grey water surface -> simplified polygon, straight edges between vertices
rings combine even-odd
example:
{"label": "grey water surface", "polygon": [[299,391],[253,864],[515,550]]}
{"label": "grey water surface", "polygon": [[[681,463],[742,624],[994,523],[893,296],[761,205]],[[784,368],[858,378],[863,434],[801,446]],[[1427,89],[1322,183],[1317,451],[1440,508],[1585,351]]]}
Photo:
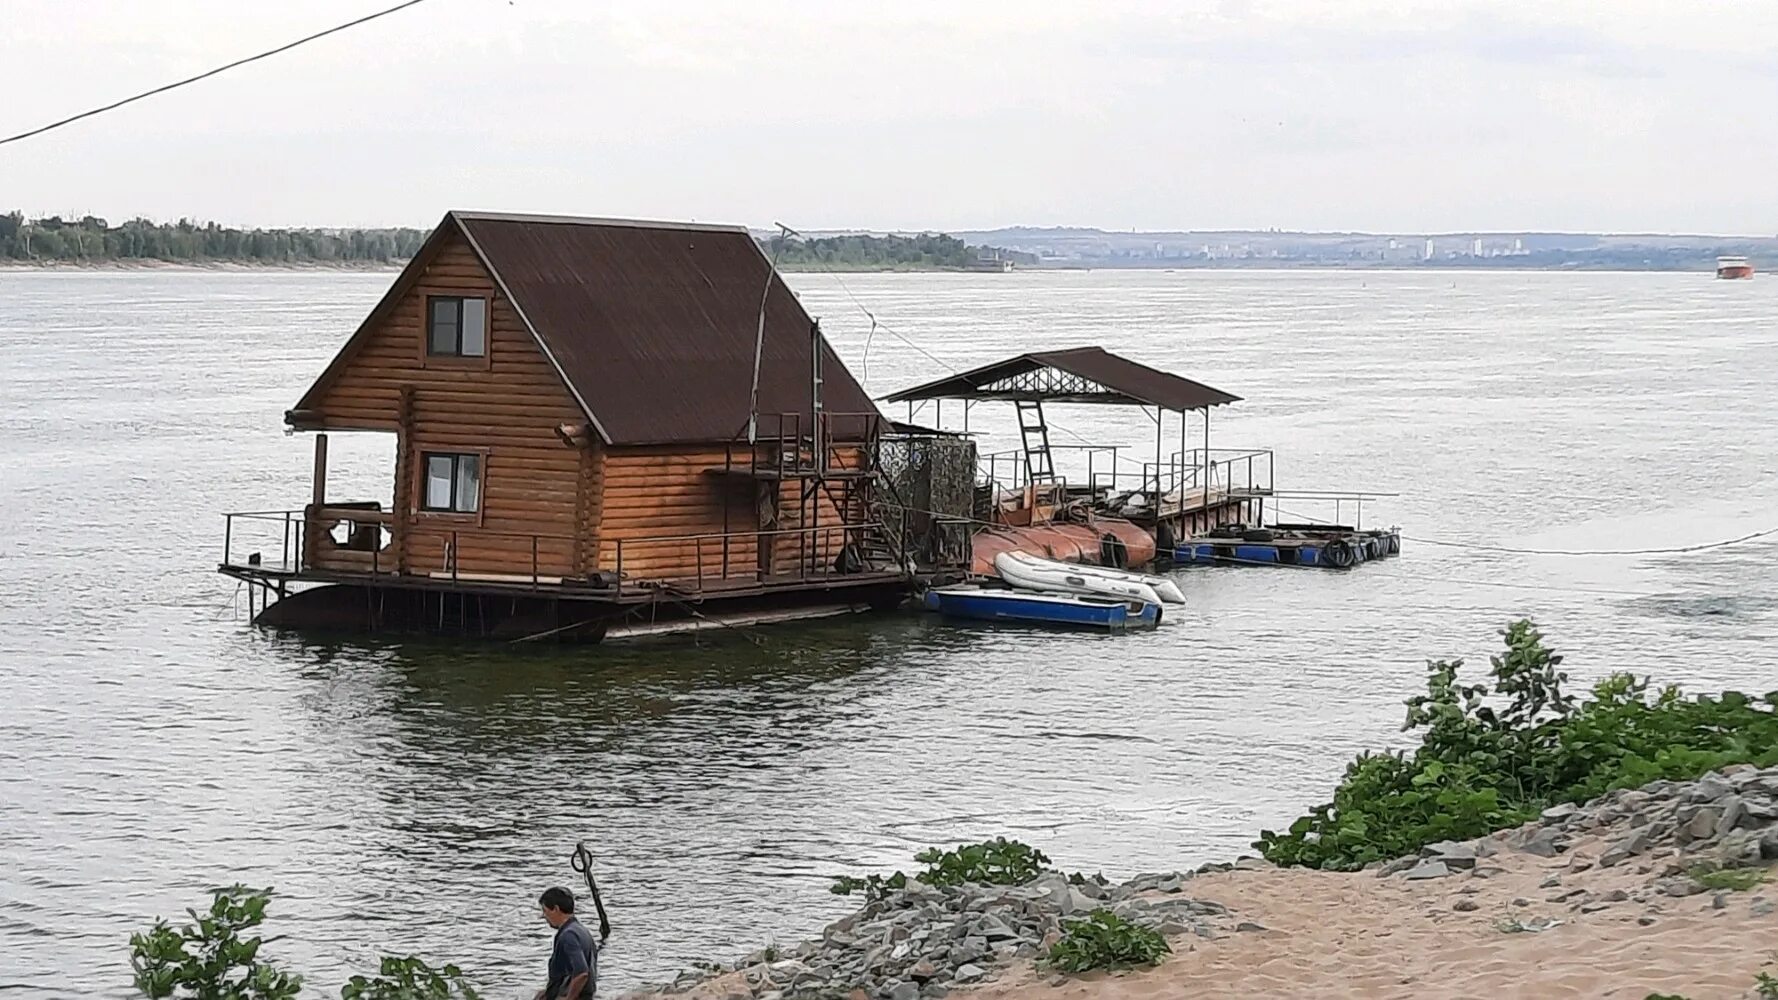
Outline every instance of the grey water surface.
{"label": "grey water surface", "polygon": [[[224,510],[298,507],[309,490],[309,442],[282,434],[281,418],[392,279],[388,273],[0,272],[0,997],[128,996],[127,935],[233,881],[276,886],[269,953],[307,975],[320,997],[387,951],[461,963],[501,998],[538,986],[549,936],[532,903],[544,886],[574,882],[567,854],[582,839],[596,852],[616,931],[603,966],[613,989],[814,932],[850,905],[826,892],[826,874],[904,866],[918,848],[1005,833],[1039,845],[1065,868],[1125,875],[1228,857],[1325,796],[1352,753],[1399,743],[1402,708],[1429,657],[1485,658],[1507,619],[1535,615],[1581,679],[1624,668],[1703,688],[1778,689],[1778,538],[1690,554],[1578,557],[1490,552],[1470,545],[1581,550],[1682,547],[1778,526],[1778,279],[1717,283],[1708,274],[1275,272],[1085,272],[791,276],[842,355],[878,394],[1024,349],[1097,343],[1243,396],[1212,419],[1216,445],[1276,449],[1278,487],[1399,493],[1365,506],[1366,523],[1400,522],[1409,538],[1401,558],[1348,573],[1217,568],[1179,574],[1191,602],[1157,632],[1119,637],[957,627],[907,613],[668,643],[571,649],[287,636],[248,628],[234,584],[215,574]],[[1153,424],[1133,410],[1056,408],[1057,443],[1108,440],[1152,456]],[[388,497],[389,442],[335,437],[332,494]],[[969,415],[985,450],[1013,446],[1011,415],[982,405]]]}

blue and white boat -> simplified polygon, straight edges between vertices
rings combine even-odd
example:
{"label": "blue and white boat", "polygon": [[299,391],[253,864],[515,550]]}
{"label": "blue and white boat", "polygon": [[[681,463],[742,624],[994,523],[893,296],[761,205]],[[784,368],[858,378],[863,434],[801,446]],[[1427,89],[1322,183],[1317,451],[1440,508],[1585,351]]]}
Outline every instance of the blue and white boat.
{"label": "blue and white boat", "polygon": [[1042,593],[961,584],[929,589],[923,598],[926,608],[949,617],[1119,631],[1156,627],[1161,617],[1161,604],[1082,595]]}

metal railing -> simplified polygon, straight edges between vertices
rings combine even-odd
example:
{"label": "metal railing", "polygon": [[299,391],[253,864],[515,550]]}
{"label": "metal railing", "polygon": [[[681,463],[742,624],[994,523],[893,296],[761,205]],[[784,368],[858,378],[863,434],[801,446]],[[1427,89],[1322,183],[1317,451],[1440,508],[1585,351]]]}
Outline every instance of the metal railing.
{"label": "metal railing", "polygon": [[[533,589],[565,583],[572,570],[558,567],[549,548],[575,544],[573,536],[454,527],[423,522],[408,525],[406,537],[396,536],[393,513],[373,503],[335,503],[296,510],[225,513],[224,568],[294,575],[310,569],[338,575],[374,578],[401,574],[401,561],[437,563],[437,570],[422,575],[446,574],[454,583],[469,578],[477,581],[528,585]],[[529,554],[520,565],[490,563],[486,570],[464,570],[461,544],[464,539],[516,544],[516,549]],[[272,525],[277,527],[280,563],[268,565],[259,551],[237,559],[238,544],[244,536],[269,539]],[[421,560],[411,551],[400,556],[390,550],[418,539],[438,539],[444,544],[438,558]],[[342,524],[349,526],[345,543],[334,541],[332,532]]]}
{"label": "metal railing", "polygon": [[[1273,490],[1273,452],[1265,449],[1196,449],[1176,451],[1159,463],[1147,461],[1136,464],[1122,458],[1120,446],[1082,444],[1078,445],[1050,445],[1052,452],[1069,452],[1085,455],[1087,492],[1096,497],[1124,493],[1145,495],[1151,503],[1176,491],[1183,493],[1199,491],[1201,500],[1214,492],[1262,495]],[[1023,449],[1012,449],[979,456],[978,463],[983,482],[1017,491],[1028,484]]]}
{"label": "metal railing", "polygon": [[[1272,493],[1274,526],[1331,528],[1340,527],[1362,530],[1365,503],[1395,498],[1400,494],[1391,493],[1301,490]],[[1302,508],[1309,508],[1313,513],[1307,512]]]}
{"label": "metal railing", "polygon": [[[852,545],[861,558],[868,532],[877,532],[886,537],[906,537],[906,512],[901,513],[899,530],[890,533],[884,522],[844,523],[821,527],[632,537],[601,541],[598,562],[605,566],[607,551],[612,554],[611,564],[619,581],[646,580],[677,583],[691,581],[699,591],[713,584],[821,581],[850,574],[839,566],[844,549]],[[663,561],[659,553],[663,548],[671,552],[669,565],[682,566],[689,543],[693,575],[641,575],[626,569],[626,559],[633,568],[639,557],[654,563]],[[779,539],[796,538],[795,552],[785,553],[791,572],[780,571],[777,546]],[[750,564],[739,565],[734,557],[738,544],[752,540],[754,558]],[[762,560],[758,546],[773,546]],[[906,564],[906,553],[897,553],[898,562]],[[707,563],[715,563],[714,570],[707,569]]]}
{"label": "metal railing", "polygon": [[[375,578],[401,575],[401,564],[423,563],[437,570],[406,575],[475,583],[612,592],[627,583],[650,582],[692,583],[698,591],[718,582],[795,582],[849,575],[840,564],[842,552],[850,545],[861,561],[851,572],[862,571],[869,533],[905,539],[907,512],[899,513],[899,530],[889,533],[881,521],[786,529],[654,535],[601,541],[587,576],[577,579],[572,555],[562,560],[558,550],[575,545],[573,536],[452,527],[422,522],[408,525],[405,538],[394,535],[393,514],[370,504],[333,504],[301,510],[226,512],[223,568],[289,577],[314,569],[332,576]],[[479,568],[464,568],[463,541],[515,542],[525,561],[517,565],[478,558]],[[422,559],[411,550],[398,556],[391,549],[412,544],[417,538],[443,541],[442,556]],[[637,559],[667,568],[663,574],[645,576],[632,572]],[[752,541],[754,559],[743,567],[732,557],[742,543]],[[345,544],[325,540],[342,521],[352,525]],[[660,559],[661,549],[681,550],[690,546],[690,567],[678,556]],[[375,528],[375,543],[352,548],[366,528]],[[262,550],[276,544],[280,562],[266,563]],[[795,537],[795,550],[777,553],[779,540]],[[758,557],[759,545],[774,546],[763,564]],[[899,567],[907,564],[906,552],[892,553]],[[611,584],[601,579],[607,565],[616,581]],[[334,558],[361,551],[363,557]]]}
{"label": "metal railing", "polygon": [[753,443],[748,442],[746,425],[726,445],[725,469],[734,473],[744,469],[750,474],[769,471],[781,479],[824,471],[841,471],[839,448],[863,447],[867,453],[884,430],[885,421],[881,414],[873,412],[831,412],[823,410],[815,422],[806,421],[802,412],[760,413],[757,418]]}
{"label": "metal railing", "polygon": [[[1014,490],[1023,489],[1028,483],[1024,449],[1010,449],[978,455],[978,470],[984,482]],[[1121,446],[1081,444],[1052,444],[1048,447],[1053,456],[1059,453],[1085,456],[1086,483],[1090,485],[1100,481],[1106,473],[1116,474]],[[1058,477],[1066,481],[1064,470],[1058,470]]]}

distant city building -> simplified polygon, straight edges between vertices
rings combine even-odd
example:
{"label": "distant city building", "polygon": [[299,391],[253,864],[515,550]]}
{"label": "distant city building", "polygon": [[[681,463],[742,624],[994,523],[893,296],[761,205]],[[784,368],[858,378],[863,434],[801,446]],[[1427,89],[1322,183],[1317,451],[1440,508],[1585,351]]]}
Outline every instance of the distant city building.
{"label": "distant city building", "polygon": [[1424,245],[1423,260],[1431,260],[1435,254],[1435,242],[1431,239],[1427,239]]}
{"label": "distant city building", "polygon": [[1473,239],[1471,249],[1471,256],[1478,257],[1483,256],[1483,241],[1480,237]]}
{"label": "distant city building", "polygon": [[978,249],[974,259],[968,262],[966,269],[970,271],[991,272],[999,273],[1010,272],[1014,267],[1014,261],[1006,257],[997,249]]}

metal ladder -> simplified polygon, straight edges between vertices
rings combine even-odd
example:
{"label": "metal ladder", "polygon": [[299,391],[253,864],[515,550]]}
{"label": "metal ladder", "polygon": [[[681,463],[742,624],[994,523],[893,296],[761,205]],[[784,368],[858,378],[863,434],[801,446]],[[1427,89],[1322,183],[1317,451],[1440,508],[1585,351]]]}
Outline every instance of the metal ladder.
{"label": "metal ladder", "polygon": [[1032,485],[1055,482],[1056,478],[1047,430],[1040,401],[1016,400],[1015,404],[1023,448],[1028,483]]}

